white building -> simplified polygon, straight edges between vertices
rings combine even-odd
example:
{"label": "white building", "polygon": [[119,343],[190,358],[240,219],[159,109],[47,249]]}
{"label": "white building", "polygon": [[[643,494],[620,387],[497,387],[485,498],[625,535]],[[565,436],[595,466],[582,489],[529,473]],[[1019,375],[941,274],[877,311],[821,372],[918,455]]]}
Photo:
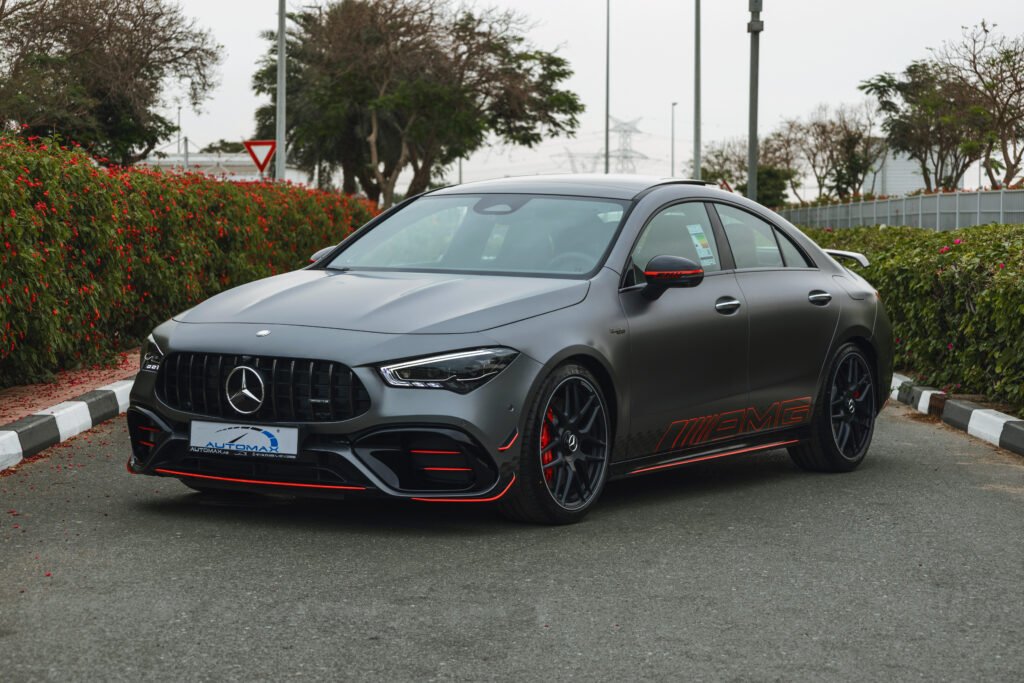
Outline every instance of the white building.
{"label": "white building", "polygon": [[[920,166],[918,162],[890,149],[877,170],[868,174],[862,187],[862,193],[871,193],[875,195],[902,196],[925,188],[925,183],[920,171]],[[964,189],[964,182],[962,177],[958,189]]]}
{"label": "white building", "polygon": [[[187,157],[183,154],[168,154],[162,158],[151,157],[138,164],[170,171],[193,171],[237,181],[255,181],[260,179],[260,174],[249,153],[189,153]],[[286,179],[298,184],[309,185],[307,173],[289,165],[286,169]],[[267,176],[271,175],[269,166]]]}

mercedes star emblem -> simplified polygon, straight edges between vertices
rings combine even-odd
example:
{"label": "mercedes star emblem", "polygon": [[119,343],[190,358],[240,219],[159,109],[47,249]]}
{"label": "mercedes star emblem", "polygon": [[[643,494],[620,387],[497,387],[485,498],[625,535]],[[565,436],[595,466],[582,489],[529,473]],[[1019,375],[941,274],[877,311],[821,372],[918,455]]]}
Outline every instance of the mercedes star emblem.
{"label": "mercedes star emblem", "polygon": [[578,448],[578,440],[575,434],[569,432],[566,438],[566,445],[570,452],[575,452]]}
{"label": "mercedes star emblem", "polygon": [[225,385],[227,400],[234,410],[241,414],[252,414],[259,410],[263,403],[265,395],[265,389],[263,379],[256,370],[248,366],[237,366],[229,373]]}

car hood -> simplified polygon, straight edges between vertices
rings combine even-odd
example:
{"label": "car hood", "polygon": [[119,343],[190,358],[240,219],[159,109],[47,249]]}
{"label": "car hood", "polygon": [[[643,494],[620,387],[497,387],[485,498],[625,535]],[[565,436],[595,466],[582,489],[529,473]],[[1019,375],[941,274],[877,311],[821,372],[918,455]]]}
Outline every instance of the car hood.
{"label": "car hood", "polygon": [[435,273],[301,270],[242,285],[217,295],[174,318],[182,323],[248,323],[296,325],[394,334],[429,333],[437,334],[478,332],[577,304],[585,298],[589,285],[586,280]]}

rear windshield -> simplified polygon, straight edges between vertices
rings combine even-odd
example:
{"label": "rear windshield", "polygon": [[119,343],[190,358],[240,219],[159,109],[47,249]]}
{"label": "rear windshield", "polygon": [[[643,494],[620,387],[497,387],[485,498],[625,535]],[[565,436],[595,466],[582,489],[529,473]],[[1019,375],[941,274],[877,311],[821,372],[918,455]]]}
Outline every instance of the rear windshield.
{"label": "rear windshield", "polygon": [[462,271],[501,274],[580,275],[588,273],[597,267],[625,214],[628,202],[618,200],[544,195],[467,195],[424,196],[386,218],[336,256],[327,268],[376,269],[418,271]]}

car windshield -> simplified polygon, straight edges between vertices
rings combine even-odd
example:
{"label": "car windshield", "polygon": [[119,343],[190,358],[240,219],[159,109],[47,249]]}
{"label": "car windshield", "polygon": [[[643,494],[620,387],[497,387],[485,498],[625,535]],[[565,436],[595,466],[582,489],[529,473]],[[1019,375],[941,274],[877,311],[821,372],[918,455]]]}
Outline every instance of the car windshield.
{"label": "car windshield", "polygon": [[346,248],[327,267],[331,269],[377,269],[427,271],[462,271],[501,274],[561,275],[568,276],[590,273],[599,263],[623,218],[628,202],[613,199],[521,194],[466,194],[422,197],[394,213]]}

